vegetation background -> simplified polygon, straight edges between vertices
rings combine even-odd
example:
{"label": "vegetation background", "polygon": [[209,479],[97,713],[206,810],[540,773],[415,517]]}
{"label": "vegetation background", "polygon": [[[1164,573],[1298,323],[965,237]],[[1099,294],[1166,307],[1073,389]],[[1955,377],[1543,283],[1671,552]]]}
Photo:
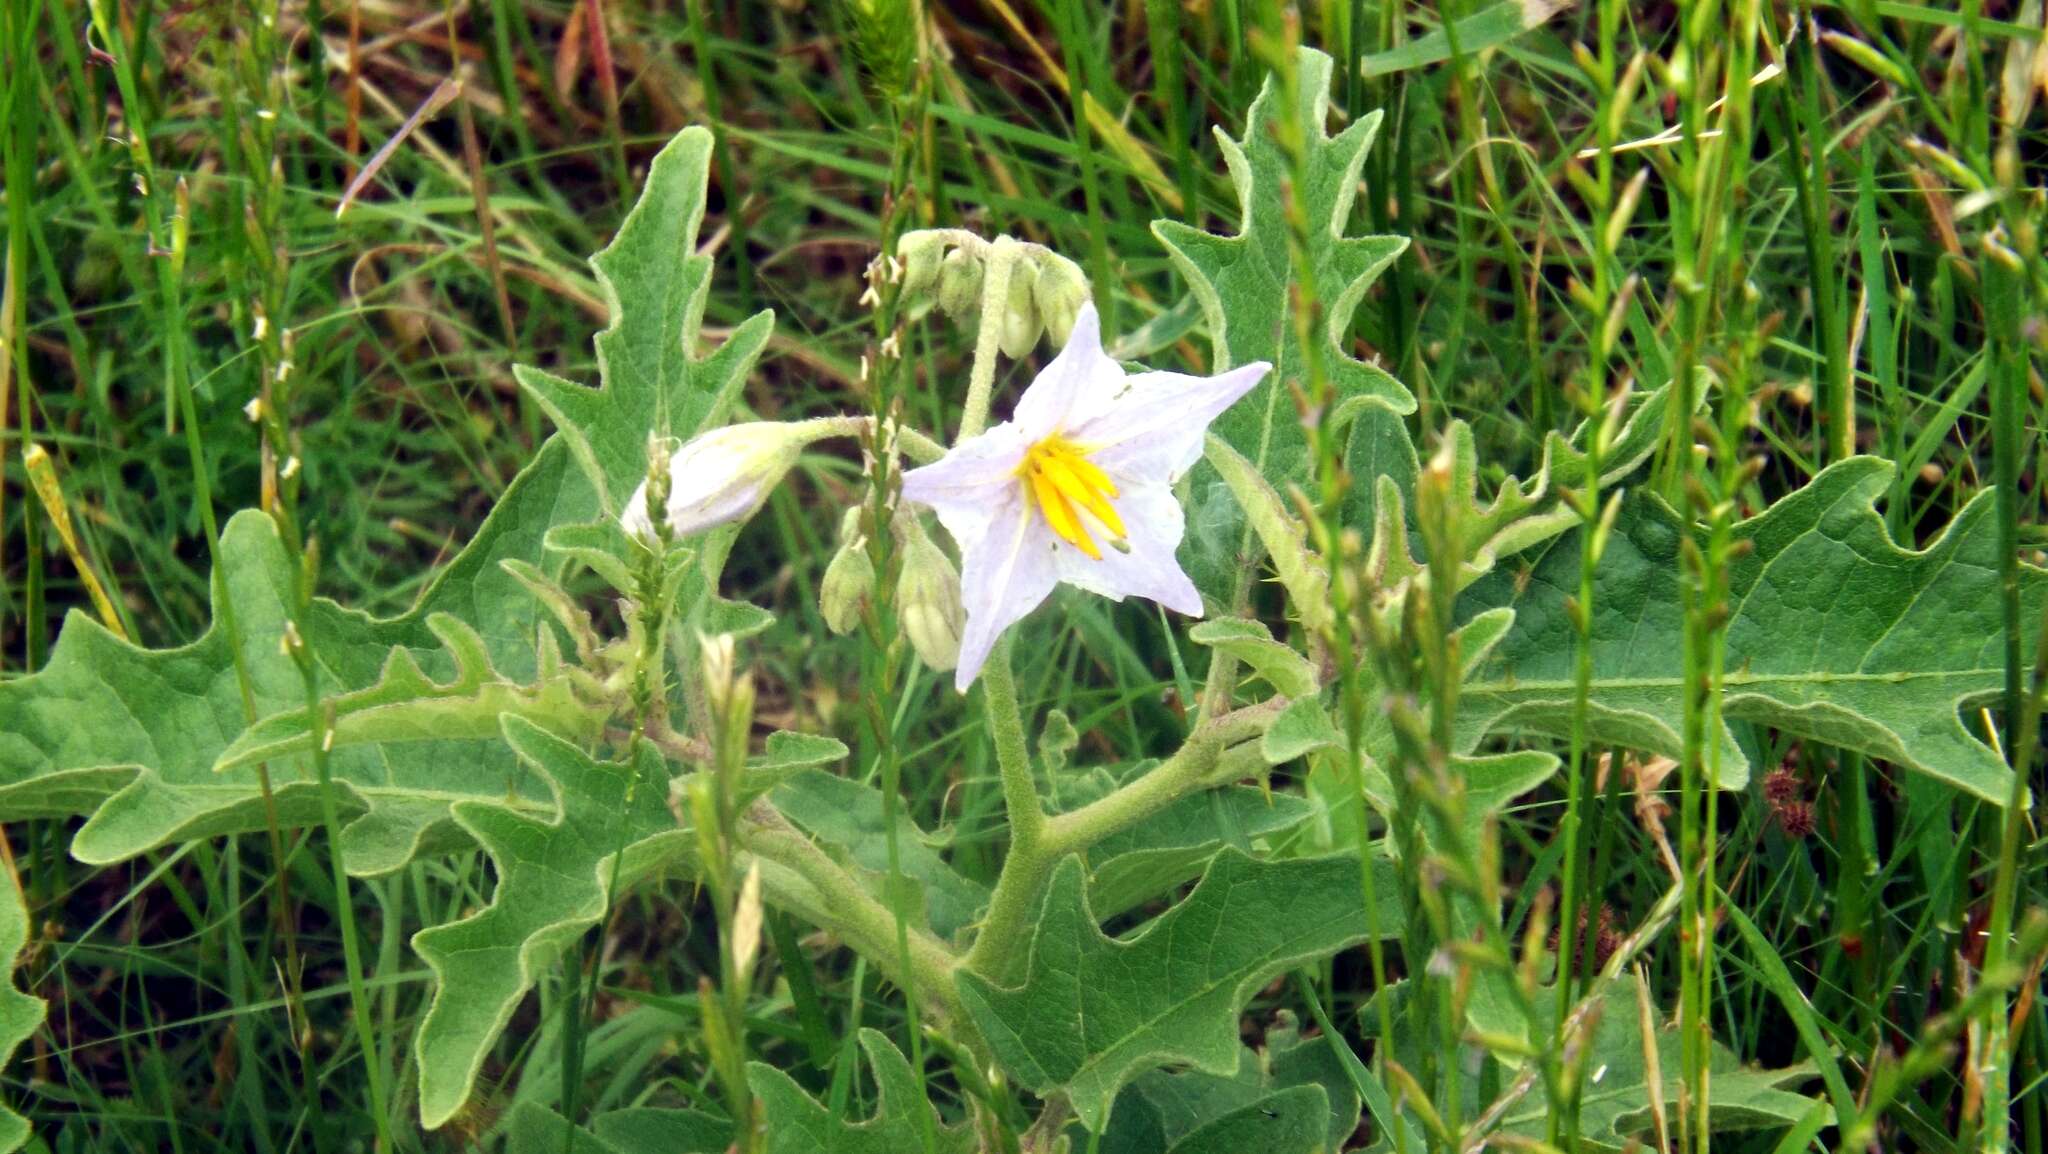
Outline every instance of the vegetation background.
{"label": "vegetation background", "polygon": [[[209,523],[281,486],[316,543],[323,593],[378,615],[405,608],[550,428],[511,381],[514,361],[589,380],[602,308],[586,262],[632,202],[640,165],[681,126],[713,125],[719,141],[707,235],[718,258],[710,330],[772,306],[777,330],[745,404],[774,419],[864,409],[857,361],[870,334],[859,273],[878,246],[893,148],[869,77],[904,47],[873,0],[480,0],[444,8],[407,0],[5,1],[5,307],[0,309],[0,673],[39,668],[66,610],[94,610],[96,581],[125,631],[153,647],[194,638],[208,619]],[[1668,379],[1675,356],[1748,358],[1753,404],[1740,433],[1767,464],[1740,491],[1751,512],[1853,450],[1897,462],[1885,516],[1901,542],[1923,540],[1993,479],[1992,393],[2017,340],[2024,374],[2007,517],[2038,564],[2042,502],[2038,309],[2001,296],[2000,247],[2037,262],[2048,67],[2040,0],[1722,4],[1306,2],[1290,15],[1261,0],[956,0],[928,5],[930,88],[910,178],[924,222],[1022,236],[1074,256],[1096,281],[1111,333],[1150,323],[1182,367],[1203,367],[1197,313],[1147,225],[1156,216],[1227,228],[1238,212],[1209,125],[1235,130],[1265,71],[1257,46],[1286,20],[1338,59],[1336,116],[1387,111],[1352,231],[1405,233],[1415,244],[1357,313],[1354,339],[1419,394],[1418,444],[1454,416],[1472,422],[1491,481],[1531,466],[1543,431],[1576,420],[1588,381]],[[52,1011],[0,1084],[51,1151],[338,1149],[372,1131],[345,993],[332,882],[316,854],[186,847],[95,872],[66,858],[71,822],[14,825],[4,843],[28,899],[34,938],[18,979]],[[1999,845],[1996,812],[1956,801],[1942,837],[1969,846],[1971,870],[1945,887],[1899,830],[1910,782],[1822,749],[1780,745],[1778,786],[1722,799],[1720,879],[1785,960],[1845,1065],[1863,1071],[1957,1001],[1958,958],[1980,948]],[[552,1068],[555,1030],[584,1034],[593,1106],[692,1092],[707,1075],[692,1020],[697,974],[717,970],[700,895],[678,888],[636,896],[583,956],[603,981],[591,1021],[563,1021],[547,984],[484,1075],[503,1092]],[[858,640],[829,638],[814,595],[841,509],[859,497],[857,460],[814,460],[743,536],[728,573],[781,620],[759,644],[763,724],[857,737]],[[1075,598],[1022,677],[1027,707],[1061,706],[1096,752],[1155,749],[1174,721],[1173,669],[1146,608]],[[922,825],[949,830],[956,865],[992,878],[1003,818],[984,736],[943,679],[924,678],[906,696],[905,791]],[[857,1022],[900,1028],[900,1000],[844,953],[816,952],[779,923],[772,938],[794,998],[763,1006],[749,1033],[810,1086],[831,1084]],[[404,1059],[426,973],[403,946],[421,911],[481,905],[489,872],[474,852],[357,886],[381,1050]],[[1681,45],[1755,44],[1754,146],[1725,195],[1678,204],[1666,192],[1699,162],[1675,137]],[[1781,1065],[1797,1052],[1780,1004],[1747,961],[1716,952],[1716,1035],[1745,1058]],[[1884,1116],[1886,1149],[1951,1150],[1977,1088],[1954,1057],[1930,1064]],[[1503,873],[1527,893],[1554,881],[1562,788],[1533,795],[1502,828]],[[2013,1142],[2033,1154],[2048,1146],[2048,1017],[2020,1001]],[[920,325],[911,406],[935,429],[957,412],[972,334]],[[1600,918],[1627,927],[1663,888],[1653,843],[1618,811]],[[282,868],[297,910],[303,971],[228,972],[222,941],[272,942],[260,896]],[[1694,333],[1676,303],[1703,253],[1740,275]],[[439,1134],[401,1131],[401,1150],[456,1149],[491,1132],[494,1093]],[[1619,63],[1646,61],[1632,95],[1593,78],[1604,19]],[[1371,987],[1353,958],[1329,975],[1347,1019]],[[1604,117],[1621,143],[1609,175],[1586,157]],[[1606,316],[1635,293],[1655,323],[1619,332]],[[2022,846],[2022,895],[2041,896],[2040,841]],[[1249,1021],[1294,1003],[1284,985],[1254,1004]],[[1650,970],[1664,1005],[1677,986],[1674,962]],[[251,1054],[264,1111],[242,1098]]]}

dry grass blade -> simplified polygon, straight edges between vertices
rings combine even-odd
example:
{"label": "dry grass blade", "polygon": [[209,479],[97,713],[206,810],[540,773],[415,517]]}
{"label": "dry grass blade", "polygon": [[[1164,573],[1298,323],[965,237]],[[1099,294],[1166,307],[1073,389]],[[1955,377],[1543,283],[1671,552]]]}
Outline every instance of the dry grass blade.
{"label": "dry grass blade", "polygon": [[337,204],[334,215],[340,218],[367,184],[373,179],[399,147],[421,126],[436,115],[462,92],[461,80],[451,76],[441,81],[420,106],[406,119],[397,132],[382,145],[350,183]]}

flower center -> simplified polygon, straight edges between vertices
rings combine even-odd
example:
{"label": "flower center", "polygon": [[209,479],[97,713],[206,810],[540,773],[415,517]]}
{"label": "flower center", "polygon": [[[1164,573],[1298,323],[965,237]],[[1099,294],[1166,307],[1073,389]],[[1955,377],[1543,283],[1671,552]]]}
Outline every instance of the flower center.
{"label": "flower center", "polygon": [[1091,558],[1101,560],[1102,554],[1090,530],[1103,532],[1112,542],[1120,542],[1126,535],[1124,524],[1109,499],[1119,495],[1119,490],[1103,470],[1086,459],[1086,452],[1057,433],[1031,445],[1018,472],[1029,500],[1035,502],[1052,531]]}

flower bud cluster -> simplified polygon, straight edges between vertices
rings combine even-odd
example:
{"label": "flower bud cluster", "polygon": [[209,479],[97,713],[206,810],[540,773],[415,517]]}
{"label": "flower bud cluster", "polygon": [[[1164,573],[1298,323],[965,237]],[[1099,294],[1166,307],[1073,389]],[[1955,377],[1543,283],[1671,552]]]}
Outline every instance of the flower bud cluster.
{"label": "flower bud cluster", "polygon": [[[1086,276],[1074,262],[1042,246],[1003,239],[993,243],[957,230],[938,229],[906,233],[898,242],[897,255],[903,266],[902,292],[906,301],[930,299],[948,316],[959,321],[982,314],[984,293],[1001,288],[1002,300],[993,303],[999,313],[1001,351],[1015,360],[1029,354],[1043,333],[1056,345],[1066,344],[1079,310],[1091,297]],[[1000,261],[1003,274],[994,274]]]}

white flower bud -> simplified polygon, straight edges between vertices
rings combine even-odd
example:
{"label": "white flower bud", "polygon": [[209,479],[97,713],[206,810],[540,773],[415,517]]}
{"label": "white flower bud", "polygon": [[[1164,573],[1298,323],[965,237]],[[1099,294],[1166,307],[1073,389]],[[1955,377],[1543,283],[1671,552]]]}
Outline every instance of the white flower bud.
{"label": "white flower bud", "polygon": [[972,315],[978,308],[984,273],[983,261],[963,248],[955,248],[943,258],[939,275],[937,297],[940,306],[948,316],[957,319]]}
{"label": "white flower bud", "polygon": [[898,614],[906,637],[925,664],[937,671],[951,671],[958,663],[965,618],[959,575],[951,560],[920,529],[913,526],[905,535],[903,565],[898,592]]}
{"label": "white flower bud", "polygon": [[[802,448],[817,435],[803,425],[778,422],[753,422],[723,427],[703,434],[678,448],[668,462],[669,490],[664,517],[672,533],[679,537],[752,516],[795,462]],[[631,497],[620,517],[623,525],[630,534],[650,542],[655,538],[647,506],[648,486],[644,481]]]}
{"label": "white flower bud", "polygon": [[842,542],[823,575],[819,596],[821,613],[829,629],[837,635],[845,635],[856,627],[875,590],[876,572],[867,550],[867,539],[859,530],[860,508],[847,509],[840,536]]}
{"label": "white flower bud", "polygon": [[1038,276],[1036,266],[1020,260],[1012,268],[999,341],[1000,350],[1011,359],[1021,359],[1029,355],[1037,343],[1042,327],[1038,311],[1033,299]]}

